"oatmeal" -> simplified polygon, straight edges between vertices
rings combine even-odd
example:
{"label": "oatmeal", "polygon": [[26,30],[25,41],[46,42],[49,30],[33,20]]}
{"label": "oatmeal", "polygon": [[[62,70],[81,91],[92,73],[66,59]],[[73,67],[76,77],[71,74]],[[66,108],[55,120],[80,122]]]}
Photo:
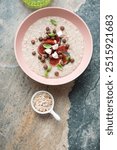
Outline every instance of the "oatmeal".
{"label": "oatmeal", "polygon": [[75,70],[78,66],[81,63],[84,51],[84,42],[82,34],[80,32],[76,26],[69,21],[63,18],[59,17],[56,17],[52,16],[54,17],[48,17],[42,18],[34,23],[29,28],[25,34],[22,45],[22,50],[24,58],[27,64],[31,70],[37,74],[47,78],[57,78],[65,76],[69,74]]}

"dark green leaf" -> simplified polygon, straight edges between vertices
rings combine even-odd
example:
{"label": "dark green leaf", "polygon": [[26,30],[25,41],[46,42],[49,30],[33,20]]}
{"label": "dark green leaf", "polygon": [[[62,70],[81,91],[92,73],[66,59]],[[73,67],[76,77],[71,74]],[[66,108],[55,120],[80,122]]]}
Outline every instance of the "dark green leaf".
{"label": "dark green leaf", "polygon": [[67,56],[66,59],[68,61],[70,61],[71,57],[69,56]]}
{"label": "dark green leaf", "polygon": [[66,52],[64,52],[65,55],[70,56],[70,53]]}

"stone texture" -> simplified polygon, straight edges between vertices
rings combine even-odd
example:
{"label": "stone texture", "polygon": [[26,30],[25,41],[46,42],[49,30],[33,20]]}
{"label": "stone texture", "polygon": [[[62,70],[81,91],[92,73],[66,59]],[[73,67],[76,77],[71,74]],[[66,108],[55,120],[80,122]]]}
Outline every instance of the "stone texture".
{"label": "stone texture", "polygon": [[100,76],[99,69],[99,64],[100,66],[99,58],[100,54],[99,39],[99,31],[100,33],[99,26],[99,10],[100,8],[99,1],[95,0],[87,0],[85,4],[81,6],[81,7],[77,13],[78,14],[83,18],[89,27],[91,31],[93,38],[93,45],[94,43],[93,50],[93,56],[90,64],[86,70],[76,81],[72,91],[69,96],[70,96],[71,106],[69,114],[70,115],[69,122],[69,149],[72,150],[99,150],[100,145],[99,132],[99,104],[99,74]]}

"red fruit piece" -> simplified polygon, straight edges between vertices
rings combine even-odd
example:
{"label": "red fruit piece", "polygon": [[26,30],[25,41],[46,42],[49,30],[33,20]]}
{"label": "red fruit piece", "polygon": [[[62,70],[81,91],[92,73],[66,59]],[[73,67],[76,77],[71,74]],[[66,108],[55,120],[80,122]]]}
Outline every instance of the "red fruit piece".
{"label": "red fruit piece", "polygon": [[59,51],[62,52],[67,52],[67,50],[65,46],[59,46],[57,50],[58,53]]}
{"label": "red fruit piece", "polygon": [[63,55],[62,60],[65,65],[67,62],[67,56],[63,54],[61,55]]}
{"label": "red fruit piece", "polygon": [[58,64],[60,60],[61,59],[57,59],[51,58],[50,60],[50,64],[54,66]]}
{"label": "red fruit piece", "polygon": [[44,50],[43,44],[40,44],[38,48],[38,53],[41,55],[45,53]]}
{"label": "red fruit piece", "polygon": [[44,44],[49,44],[54,45],[55,44],[54,40],[50,39],[48,39],[44,41]]}
{"label": "red fruit piece", "polygon": [[60,39],[57,35],[55,39],[57,42],[58,44],[60,41]]}

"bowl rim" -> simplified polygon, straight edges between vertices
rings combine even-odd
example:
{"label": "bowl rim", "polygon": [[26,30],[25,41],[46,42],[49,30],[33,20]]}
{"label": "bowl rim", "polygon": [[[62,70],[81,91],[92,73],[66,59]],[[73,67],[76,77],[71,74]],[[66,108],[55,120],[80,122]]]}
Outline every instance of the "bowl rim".
{"label": "bowl rim", "polygon": [[[45,7],[47,8],[43,8],[35,11],[28,15],[20,24],[16,32],[14,42],[14,46],[15,56],[18,63],[21,68],[25,73],[26,74],[32,79],[33,79],[33,80],[46,85],[62,85],[72,81],[81,75],[85,70],[89,64],[92,56],[93,50],[93,41],[91,33],[87,25],[83,19],[77,14],[76,14],[70,10],[64,8],[58,7]],[[90,46],[91,44],[90,54],[87,60],[87,64],[86,62],[85,67],[83,67],[77,75],[75,74],[74,76],[73,73],[74,71],[68,75],[63,77],[57,78],[51,78],[53,79],[49,78],[42,77],[38,75],[37,75],[29,69],[31,73],[29,75],[28,71],[26,71],[23,67],[23,66],[20,61],[17,54],[17,47],[16,45],[18,33],[19,33],[20,29],[27,20],[29,18],[35,14],[41,12],[39,11],[43,11],[52,10],[52,9],[54,10],[58,10],[67,12],[73,15],[79,19],[84,25],[89,35],[90,39]],[[72,75],[72,76],[69,75],[73,74]]]}

